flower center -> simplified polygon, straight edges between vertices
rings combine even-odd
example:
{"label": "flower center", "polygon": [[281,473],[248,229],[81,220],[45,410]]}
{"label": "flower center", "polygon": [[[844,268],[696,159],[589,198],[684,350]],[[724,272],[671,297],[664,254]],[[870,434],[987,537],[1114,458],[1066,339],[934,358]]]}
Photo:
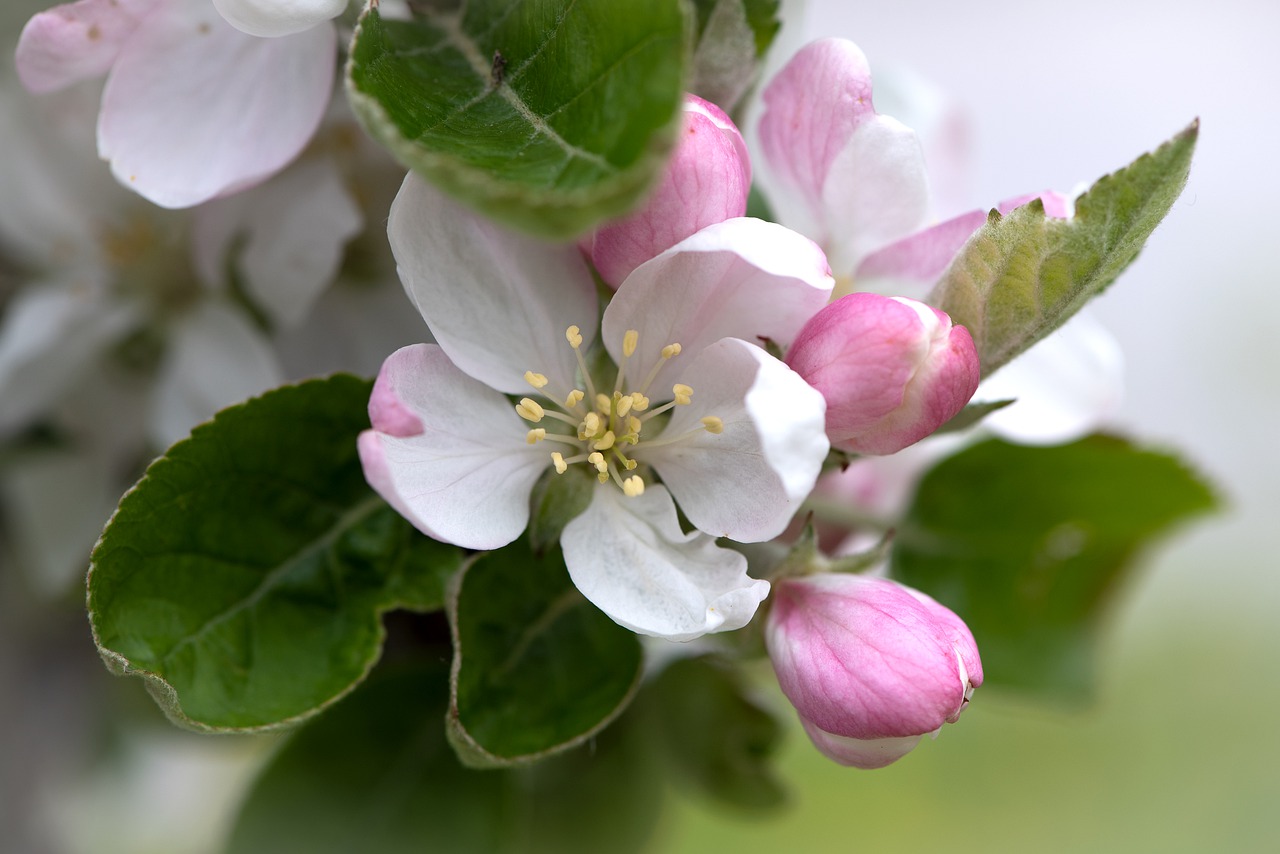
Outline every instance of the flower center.
{"label": "flower center", "polygon": [[[690,405],[695,390],[679,382],[672,387],[672,400],[650,410],[649,388],[665,363],[681,354],[680,343],[663,345],[649,370],[642,374],[633,358],[640,344],[637,330],[628,330],[623,337],[622,357],[611,385],[595,383],[581,351],[583,340],[579,326],[569,326],[564,336],[577,357],[584,388],[552,389],[547,376],[529,370],[524,377],[543,402],[527,396],[514,406],[520,417],[533,424],[560,422],[574,432],[549,432],[546,426],[534,427],[527,432],[527,443],[552,442],[567,446],[565,452],[551,452],[551,461],[558,475],[565,473],[570,465],[582,464],[593,468],[600,483],[612,480],[630,497],[641,495],[646,485],[642,475],[636,471],[644,449],[686,441],[705,432],[715,434],[723,432],[723,421],[714,415],[701,418],[701,427],[673,436],[645,434],[646,427],[652,428],[653,419],[678,406]],[[642,382],[634,383],[633,376],[643,376]]]}

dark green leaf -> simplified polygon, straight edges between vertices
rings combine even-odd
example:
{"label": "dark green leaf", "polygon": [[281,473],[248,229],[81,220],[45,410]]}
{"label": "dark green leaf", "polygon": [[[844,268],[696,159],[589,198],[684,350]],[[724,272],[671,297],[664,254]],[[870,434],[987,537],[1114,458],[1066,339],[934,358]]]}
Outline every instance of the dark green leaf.
{"label": "dark green leaf", "polygon": [[1075,202],[1075,215],[1069,220],[1045,218],[1043,205],[1038,199],[1002,217],[993,210],[986,224],[960,250],[928,300],[973,334],[984,378],[1063,324],[1090,299],[1103,291],[1136,257],[1151,233],[1172,207],[1186,182],[1198,133],[1198,121],[1158,149],[1097,182]]}
{"label": "dark green leaf", "polygon": [[937,598],[965,619],[978,641],[987,681],[1062,697],[1087,694],[1092,684],[1094,637],[1105,607],[1142,549],[1175,526],[1216,506],[1211,490],[1174,457],[1137,448],[1122,439],[1097,435],[1060,447],[1023,447],[991,439],[941,462],[923,478],[899,534],[891,568],[894,577]]}
{"label": "dark green leaf", "polygon": [[580,595],[571,582],[558,548],[538,558],[523,540],[478,558],[458,575],[447,606],[454,637],[453,697],[448,734],[465,763],[479,768],[528,762],[581,743],[607,725],[630,702],[641,676],[642,653],[638,637],[609,619]]}
{"label": "dark green leaf", "polygon": [[292,736],[253,787],[230,841],[227,854],[313,854],[455,852],[473,854],[562,854],[566,852],[637,852],[644,848],[660,811],[662,787],[641,732],[620,721],[586,747],[525,768],[481,772],[462,767],[447,744],[442,723],[448,701],[447,672],[442,664],[420,664],[379,670],[356,693]]}
{"label": "dark green leaf", "polygon": [[549,469],[535,486],[531,498],[531,516],[528,531],[530,544],[536,553],[543,554],[558,545],[562,531],[567,523],[585,511],[591,499],[596,482],[594,476],[581,466],[573,466],[560,475]]}
{"label": "dark green leaf", "polygon": [[460,551],[417,533],[366,486],[356,451],[356,435],[367,426],[369,383],[346,375],[280,389],[223,411],[152,464],[141,481],[121,501],[92,555],[88,602],[91,625],[102,656],[114,673],[140,675],[174,721],[204,731],[250,730],[294,722],[323,708],[360,682],[379,655],[383,636],[380,613],[397,606],[425,611],[442,607],[444,581],[461,563]]}
{"label": "dark green leaf", "polygon": [[707,657],[678,660],[665,669],[643,695],[643,703],[650,712],[672,772],[679,783],[689,785],[709,797],[732,806],[754,810],[780,806],[786,795],[770,764],[781,739],[781,726],[759,703],[752,699],[741,674],[723,662]]}
{"label": "dark green leaf", "polygon": [[466,4],[426,4],[413,21],[386,20],[374,8],[366,12],[354,37],[347,73],[349,100],[369,130],[405,164],[452,195],[498,221],[549,238],[570,238],[635,206],[666,163],[680,120],[691,25],[679,0],[474,0]]}
{"label": "dark green leaf", "polygon": [[781,26],[778,14],[779,0],[693,0],[697,19],[697,33],[693,61],[693,77],[689,90],[731,112],[755,81],[759,65]]}

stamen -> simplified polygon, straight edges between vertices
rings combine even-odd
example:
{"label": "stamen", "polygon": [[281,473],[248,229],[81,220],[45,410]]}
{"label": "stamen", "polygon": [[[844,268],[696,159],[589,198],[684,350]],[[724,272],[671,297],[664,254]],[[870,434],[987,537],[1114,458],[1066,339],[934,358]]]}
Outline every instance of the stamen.
{"label": "stamen", "polygon": [[723,433],[724,425],[722,419],[716,416],[706,416],[700,419],[707,432],[717,435]]}
{"label": "stamen", "polygon": [[543,418],[546,413],[542,406],[532,399],[527,397],[522,399],[515,408],[518,415],[526,420],[535,423],[539,422]]}
{"label": "stamen", "polygon": [[595,392],[590,373],[580,349],[583,342],[580,327],[571,324],[566,331],[566,338],[569,344],[573,349],[587,389],[587,394],[594,398]]}
{"label": "stamen", "polygon": [[612,400],[606,395],[602,393],[598,393],[595,397],[595,403],[597,411],[606,416],[610,414],[612,407]]}
{"label": "stamen", "polygon": [[596,450],[601,451],[607,450],[613,446],[616,438],[613,430],[608,430],[601,438],[595,442],[594,446]]}
{"label": "stamen", "polygon": [[625,479],[622,483],[624,494],[630,497],[636,497],[643,494],[645,486],[644,481],[638,476],[632,476]]}
{"label": "stamen", "polygon": [[624,357],[629,358],[633,355],[638,345],[638,331],[633,329],[625,332],[623,342],[623,353]]}
{"label": "stamen", "polygon": [[574,409],[583,400],[585,395],[583,391],[574,388],[567,397],[564,404],[566,409]]}
{"label": "stamen", "polygon": [[627,396],[617,395],[615,398],[615,412],[619,418],[625,417],[631,409],[634,402],[632,396]]}
{"label": "stamen", "polygon": [[673,387],[674,402],[678,405],[687,405],[691,403],[691,397],[693,393],[693,389],[688,385],[677,383]]}
{"label": "stamen", "polygon": [[584,419],[579,426],[578,433],[579,439],[584,441],[593,438],[600,431],[601,425],[601,421],[599,415],[594,412],[588,412]]}
{"label": "stamen", "polygon": [[654,380],[666,361],[680,354],[682,348],[679,343],[671,343],[662,348],[661,353],[661,359],[655,363],[642,385],[638,393],[642,394],[647,391],[650,385]]}
{"label": "stamen", "polygon": [[534,389],[543,389],[548,383],[548,379],[545,375],[531,371],[526,371],[524,378]]}
{"label": "stamen", "polygon": [[543,440],[546,438],[547,433],[545,428],[536,428],[528,431],[526,439],[527,443],[531,445]]}
{"label": "stamen", "polygon": [[580,326],[572,325],[567,328],[565,335],[568,342],[571,347],[576,350],[581,346],[583,339],[580,333]]}
{"label": "stamen", "polygon": [[630,459],[623,454],[616,446],[613,450],[613,454],[616,459],[621,462],[625,470],[630,471],[634,470],[638,465],[637,461]]}
{"label": "stamen", "polygon": [[661,354],[663,359],[669,359],[680,354],[682,351],[682,346],[678,343],[673,343],[666,346],[662,349]]}
{"label": "stamen", "polygon": [[631,408],[636,411],[639,412],[646,410],[650,404],[650,400],[638,391],[631,394],[632,404]]}
{"label": "stamen", "polygon": [[557,474],[564,474],[567,470],[567,464],[562,454],[558,452],[553,452],[551,456],[553,464],[556,470]]}
{"label": "stamen", "polygon": [[587,456],[587,462],[594,466],[599,473],[606,474],[609,469],[602,453],[598,452],[593,452]]}

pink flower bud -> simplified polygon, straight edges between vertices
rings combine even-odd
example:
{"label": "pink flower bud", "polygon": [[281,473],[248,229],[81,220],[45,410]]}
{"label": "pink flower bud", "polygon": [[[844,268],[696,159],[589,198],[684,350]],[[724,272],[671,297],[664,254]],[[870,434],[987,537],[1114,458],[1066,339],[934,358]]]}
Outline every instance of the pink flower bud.
{"label": "pink flower bud", "polygon": [[684,125],[678,146],[660,182],[642,209],[597,231],[585,246],[602,278],[615,289],[638,266],[706,226],[744,215],[751,181],[751,168],[745,144],[736,126],[717,106],[690,94],[685,101]]}
{"label": "pink flower bud", "polygon": [[774,585],[772,606],[766,625],[766,643],[782,690],[798,712],[807,733],[821,752],[838,763],[864,768],[884,767],[912,750],[924,734],[935,734],[944,723],[955,722],[984,678],[974,638],[958,616],[929,597],[890,580],[857,575],[829,574],[781,580]]}
{"label": "pink flower bud", "polygon": [[883,455],[895,453],[929,435],[963,408],[977,389],[980,371],[976,350],[968,330],[953,325],[946,314],[914,300],[856,292],[827,305],[806,323],[787,354],[786,363],[823,394],[827,402],[826,429],[833,447],[861,454]]}

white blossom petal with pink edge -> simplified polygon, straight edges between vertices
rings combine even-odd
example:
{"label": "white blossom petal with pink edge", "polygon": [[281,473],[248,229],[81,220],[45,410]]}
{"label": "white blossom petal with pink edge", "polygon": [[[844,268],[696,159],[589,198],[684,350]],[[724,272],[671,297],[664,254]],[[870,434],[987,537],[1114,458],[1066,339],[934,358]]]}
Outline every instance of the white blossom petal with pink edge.
{"label": "white blossom petal with pink edge", "polygon": [[718,107],[695,96],[687,94],[684,109],[684,122],[675,152],[658,183],[641,209],[621,220],[604,225],[591,237],[590,252],[594,265],[605,282],[616,288],[635,268],[704,227],[745,214],[751,180],[751,169],[746,147],[737,128]]}
{"label": "white blossom petal with pink edge", "polygon": [[[813,487],[829,449],[824,420],[825,405],[822,395],[781,362],[749,343],[728,337],[702,350],[678,379],[693,389],[692,403],[676,407],[670,421],[653,446],[642,442],[643,460],[653,466],[677,500],[690,522],[701,531],[743,542],[762,542],[780,534]],[[718,418],[724,430],[717,434],[704,429],[702,418]],[[664,445],[663,441],[688,434],[690,438]]]}
{"label": "white blossom petal with pink edge", "polygon": [[747,576],[745,559],[740,553],[717,546],[713,537],[699,531],[682,532],[673,500],[664,487],[652,486],[639,496],[629,497],[610,483],[598,486],[586,511],[569,522],[561,536],[566,565],[576,588],[615,622],[635,632],[676,641],[689,641],[711,632],[735,630],[747,624],[769,591],[769,582]]}
{"label": "white blossom petal with pink edge", "polygon": [[1111,333],[1090,312],[1082,311],[1057,330],[982,382],[975,397],[980,400],[1016,399],[1014,403],[989,415],[981,422],[984,427],[1008,439],[1026,444],[1056,444],[1073,440],[1098,429],[1117,412],[1123,398],[1124,382],[1123,352]]}
{"label": "white blossom petal with pink edge", "polygon": [[257,329],[250,325],[243,313],[212,301],[206,301],[175,323],[169,331],[169,346],[155,386],[150,406],[148,432],[157,447],[164,448],[185,437],[192,427],[212,417],[218,410],[261,393],[283,383],[283,374],[267,341]]}
{"label": "white blossom petal with pink edge", "polygon": [[[623,337],[628,329],[639,332],[639,348],[629,377],[644,379],[665,345],[678,343],[689,356],[726,336],[757,342],[764,337],[786,347],[808,319],[826,303],[834,284],[821,249],[806,237],[779,225],[751,218],[738,218],[706,227],[635,270],[621,286],[605,310],[602,324],[604,344],[616,361],[621,360]],[[654,399],[670,399],[669,390],[679,366],[677,361],[661,367],[652,384]]]}
{"label": "white blossom petal with pink edge", "polygon": [[360,231],[364,219],[332,158],[318,158],[302,161],[260,187],[203,204],[194,211],[193,246],[195,266],[205,283],[213,287],[226,286],[230,266],[242,277],[247,292],[278,324],[288,327],[301,322],[321,292],[332,282],[340,263],[345,243]]}
{"label": "white blossom petal with pink edge", "polygon": [[330,100],[335,63],[335,32],[329,24],[279,39],[259,39],[234,29],[206,3],[174,2],[154,6],[122,50],[108,79],[98,120],[98,149],[119,181],[161,207],[183,208],[252,186],[280,170],[302,150],[317,128]]}
{"label": "white blossom petal with pink edge", "polygon": [[32,17],[22,31],[15,53],[16,70],[23,85],[33,93],[50,92],[106,73],[117,59],[123,46],[137,28],[142,18],[159,0],[81,0],[51,8]]}
{"label": "white blossom petal with pink edge", "polygon": [[769,198],[781,220],[826,245],[832,236],[823,199],[831,166],[860,125],[874,118],[871,75],[866,57],[856,45],[844,39],[823,39],[804,46],[771,81],[762,94],[765,110],[757,129],[766,161],[762,170],[776,187]]}
{"label": "white blossom petal with pink edge", "polygon": [[431,537],[467,548],[480,549],[498,548],[513,541],[527,526],[531,488],[549,462],[545,450],[525,443],[526,427],[507,398],[457,369],[439,346],[421,343],[398,350],[387,359],[377,379],[370,403],[372,429],[359,435],[358,448],[368,483],[414,526]]}
{"label": "white blossom petal with pink edge", "polygon": [[838,278],[851,277],[863,258],[875,250],[921,229],[929,217],[929,191],[922,149],[914,132],[896,120],[885,116],[875,116],[859,125],[844,148],[832,162],[822,192],[823,215],[830,235],[823,243],[833,271]]}
{"label": "white blossom petal with pink edge", "polygon": [[346,8],[348,0],[212,0],[213,4],[224,18],[237,29],[254,36],[275,38],[307,30],[342,13]]}
{"label": "white blossom petal with pink edge", "polygon": [[492,388],[514,394],[530,390],[523,376],[528,370],[547,376],[560,399],[573,387],[578,363],[564,336],[569,325],[579,326],[584,350],[593,342],[598,325],[595,283],[577,248],[571,244],[552,244],[512,232],[468,210],[410,172],[391,207],[387,231],[402,283],[437,341],[458,368]]}
{"label": "white blossom petal with pink edge", "polygon": [[839,764],[869,770],[886,767],[912,751],[924,735],[863,740],[831,734],[800,715],[801,723],[806,733],[821,753]]}
{"label": "white blossom petal with pink edge", "polygon": [[[858,266],[850,285],[850,290],[919,299],[924,298],[968,239],[986,222],[987,213],[975,209],[901,239],[866,256]],[[833,296],[845,296],[837,291]]]}

